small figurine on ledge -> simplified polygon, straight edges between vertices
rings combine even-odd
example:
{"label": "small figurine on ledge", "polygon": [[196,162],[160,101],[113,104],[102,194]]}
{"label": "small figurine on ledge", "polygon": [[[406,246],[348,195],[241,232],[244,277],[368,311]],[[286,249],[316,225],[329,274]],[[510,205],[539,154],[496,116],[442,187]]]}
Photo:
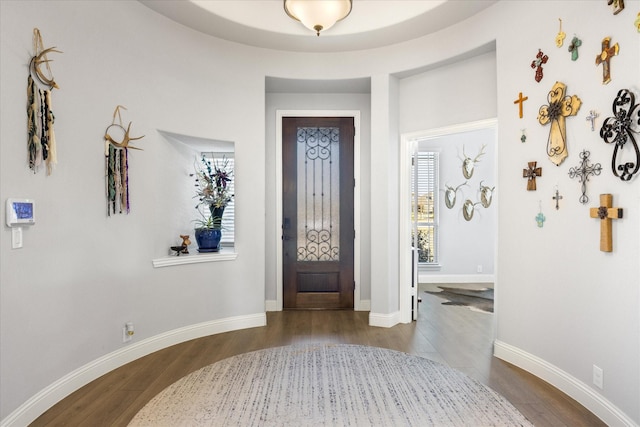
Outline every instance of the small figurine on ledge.
{"label": "small figurine on ledge", "polygon": [[175,255],[178,256],[181,254],[189,254],[188,247],[191,243],[190,238],[189,240],[190,235],[180,235],[180,236],[183,240],[181,245],[179,246],[173,246],[172,245],[171,250],[176,252]]}

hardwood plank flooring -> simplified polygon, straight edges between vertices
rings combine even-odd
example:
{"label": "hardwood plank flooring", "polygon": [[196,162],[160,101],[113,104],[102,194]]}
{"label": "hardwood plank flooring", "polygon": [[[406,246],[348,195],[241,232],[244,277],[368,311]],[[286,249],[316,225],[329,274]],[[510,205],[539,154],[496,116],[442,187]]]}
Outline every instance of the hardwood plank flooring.
{"label": "hardwood plank flooring", "polygon": [[492,356],[493,314],[475,312],[463,307],[443,306],[438,297],[421,292],[422,301],[419,320],[410,324],[401,324],[388,329],[368,326],[368,312],[338,311],[291,311],[267,313],[267,326],[215,335],[190,341],[164,349],[123,366],[99,378],[75,392],[54,406],[33,422],[31,426],[125,426],[145,404],[166,387],[192,371],[231,356],[260,349],[299,343],[321,342],[344,343],[377,346],[414,354],[447,364],[486,384],[503,395],[537,427],[552,426],[604,426],[605,424],[575,401],[548,384],[516,367]]}

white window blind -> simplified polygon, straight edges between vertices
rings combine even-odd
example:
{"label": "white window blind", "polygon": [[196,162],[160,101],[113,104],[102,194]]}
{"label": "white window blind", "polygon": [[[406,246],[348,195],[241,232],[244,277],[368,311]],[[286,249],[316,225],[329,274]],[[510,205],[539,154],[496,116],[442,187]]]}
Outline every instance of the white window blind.
{"label": "white window blind", "polygon": [[413,245],[419,249],[419,265],[435,265],[439,264],[438,253],[438,174],[439,152],[424,152],[416,151],[414,155],[412,166],[412,239]]}
{"label": "white window blind", "polygon": [[[221,243],[233,243],[235,240],[235,197],[227,204],[224,212],[221,225],[222,225],[222,234]],[[220,164],[227,161],[227,169],[231,171],[231,180],[228,184],[231,194],[235,194],[235,170],[234,153],[228,153],[206,152],[201,154],[204,155],[213,166],[217,162]]]}

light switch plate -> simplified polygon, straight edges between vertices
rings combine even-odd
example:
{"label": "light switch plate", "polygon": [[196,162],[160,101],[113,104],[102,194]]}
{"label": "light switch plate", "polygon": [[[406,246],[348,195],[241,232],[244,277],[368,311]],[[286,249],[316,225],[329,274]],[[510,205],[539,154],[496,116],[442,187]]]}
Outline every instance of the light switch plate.
{"label": "light switch plate", "polygon": [[22,237],[22,228],[20,227],[14,227],[10,230],[12,231],[12,247],[13,249],[22,248],[23,244]]}

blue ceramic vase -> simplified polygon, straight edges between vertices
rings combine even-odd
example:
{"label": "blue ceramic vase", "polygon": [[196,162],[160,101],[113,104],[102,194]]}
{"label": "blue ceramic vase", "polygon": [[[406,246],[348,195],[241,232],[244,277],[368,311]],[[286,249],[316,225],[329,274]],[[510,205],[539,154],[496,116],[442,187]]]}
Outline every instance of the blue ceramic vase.
{"label": "blue ceramic vase", "polygon": [[220,229],[204,228],[196,228],[195,231],[196,242],[197,242],[199,252],[218,252],[220,249],[221,231]]}

